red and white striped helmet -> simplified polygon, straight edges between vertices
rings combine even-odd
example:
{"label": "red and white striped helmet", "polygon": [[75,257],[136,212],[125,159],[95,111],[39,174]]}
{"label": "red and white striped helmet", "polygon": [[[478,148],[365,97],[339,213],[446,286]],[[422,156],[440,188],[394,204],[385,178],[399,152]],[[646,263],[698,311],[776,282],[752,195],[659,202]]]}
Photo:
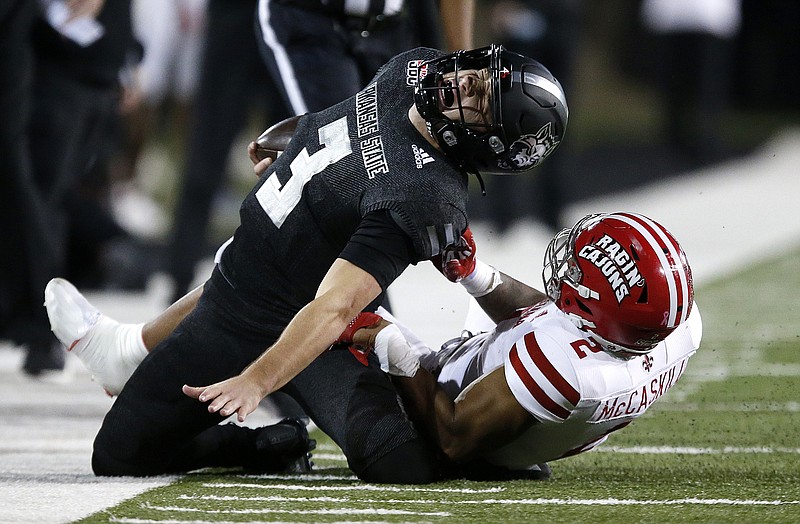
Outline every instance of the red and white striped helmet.
{"label": "red and white striped helmet", "polygon": [[543,277],[547,295],[582,329],[588,332],[608,351],[644,355],[689,317],[694,298],[692,274],[685,254],[676,240],[662,225],[640,214],[617,212],[585,216],[573,228],[560,231],[550,243],[545,254]]}

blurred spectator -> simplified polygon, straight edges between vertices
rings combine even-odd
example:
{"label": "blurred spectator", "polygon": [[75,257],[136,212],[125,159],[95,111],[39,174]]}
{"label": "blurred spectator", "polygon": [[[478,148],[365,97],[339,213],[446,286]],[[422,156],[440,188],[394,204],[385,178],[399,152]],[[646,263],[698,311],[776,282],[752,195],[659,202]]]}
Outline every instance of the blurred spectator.
{"label": "blurred spectator", "polygon": [[800,34],[796,29],[800,24],[800,2],[785,0],[770,1],[758,0],[741,0],[742,22],[738,38],[736,62],[733,76],[736,80],[731,86],[737,107],[753,110],[777,111],[783,115],[787,115],[787,109],[792,112],[793,120],[797,121],[796,113],[800,106],[800,84],[796,80],[796,72],[800,66]]}
{"label": "blurred spectator", "polygon": [[723,118],[730,101],[730,85],[733,68],[734,44],[741,25],[741,0],[643,0],[641,6],[641,19],[644,26],[656,39],[655,53],[652,58],[664,103],[666,137],[670,145],[693,161],[705,162],[719,159],[726,154],[722,133]]}
{"label": "blurred spectator", "polygon": [[45,284],[52,277],[63,274],[84,282],[83,274],[100,274],[97,266],[103,250],[109,240],[127,235],[112,219],[104,202],[97,198],[95,184],[87,181],[97,171],[109,122],[116,115],[119,71],[136,47],[131,30],[129,1],[75,0],[68,2],[42,0],[4,3],[1,52],[4,84],[2,99],[3,145],[4,184],[9,186],[3,195],[2,222],[10,251],[4,260],[0,322],[3,335],[28,347],[23,369],[31,375],[63,367],[63,354],[55,344],[41,302]]}
{"label": "blurred spectator", "polygon": [[144,56],[139,66],[131,72],[122,109],[123,117],[120,141],[121,146],[113,164],[113,197],[115,216],[128,229],[144,236],[157,237],[166,232],[167,220],[163,207],[154,202],[136,176],[138,161],[143,150],[153,138],[158,138],[162,135],[173,136],[179,140],[158,140],[171,145],[173,141],[182,144],[188,127],[188,117],[198,81],[201,55],[205,36],[205,23],[207,0],[132,0],[134,33],[144,49]]}
{"label": "blurred spectator", "polygon": [[[34,181],[27,132],[32,101],[33,54],[30,44],[30,32],[37,10],[37,0],[9,0],[0,4],[0,160],[0,228],[3,240],[3,254],[0,258],[0,339],[9,340],[28,349],[26,366],[31,373],[39,373],[47,369],[60,369],[63,365],[63,352],[49,328],[49,323],[42,303],[43,289],[50,277],[54,275],[56,256],[50,236],[49,219],[42,197]],[[56,162],[44,148],[42,155]]]}
{"label": "blurred spectator", "polygon": [[[260,58],[254,28],[257,0],[208,0],[206,39],[201,58],[200,74],[189,127],[184,168],[178,192],[178,198],[168,252],[167,269],[173,280],[175,296],[181,297],[191,284],[195,276],[197,262],[204,256],[211,255],[216,247],[208,244],[207,231],[214,198],[226,177],[226,168],[231,147],[238,133],[251,123],[253,108],[259,111],[257,126],[262,130],[271,123],[289,116]],[[246,157],[246,149],[237,153]]]}
{"label": "blurred spectator", "polygon": [[43,144],[47,145],[47,155],[33,154],[32,159],[35,179],[48,207],[48,221],[59,257],[56,274],[67,275],[89,287],[100,287],[119,261],[109,262],[110,251],[133,240],[111,214],[109,198],[108,162],[112,149],[110,130],[116,126],[120,101],[120,71],[141,58],[141,49],[133,36],[130,0],[107,2],[100,0],[83,0],[99,7],[96,17],[84,17],[86,29],[77,34],[64,31],[53,11],[61,2],[47,2],[46,14],[34,23],[32,38],[36,67],[33,88],[33,106],[29,134],[34,154]]}
{"label": "blurred spectator", "polygon": [[441,48],[443,39],[445,48],[471,48],[474,2],[470,0],[441,0],[440,5],[441,20],[435,20],[434,0],[399,0],[380,2],[305,0],[259,0],[257,29],[259,33],[262,55],[289,108],[296,114],[320,110],[347,98],[365,86],[379,68],[399,52],[421,44]]}
{"label": "blurred spectator", "polygon": [[[512,51],[534,58],[547,67],[560,82],[569,100],[575,78],[574,69],[582,32],[582,0],[497,0],[487,4],[491,40],[503,45]],[[559,146],[559,150],[531,176],[505,177],[494,177],[489,183],[487,194],[489,218],[500,231],[504,231],[516,220],[527,217],[536,217],[555,231],[562,227],[561,212],[565,202],[561,180],[564,176],[569,154],[569,130],[566,141]]]}

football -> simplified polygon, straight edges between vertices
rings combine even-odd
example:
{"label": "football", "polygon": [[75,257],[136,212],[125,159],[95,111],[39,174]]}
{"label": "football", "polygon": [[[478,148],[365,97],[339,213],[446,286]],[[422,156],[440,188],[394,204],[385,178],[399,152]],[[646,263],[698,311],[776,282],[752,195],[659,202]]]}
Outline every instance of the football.
{"label": "football", "polygon": [[295,116],[284,120],[270,127],[261,134],[256,140],[255,155],[259,161],[270,158],[274,161],[286,148],[291,140],[297,126],[300,116]]}

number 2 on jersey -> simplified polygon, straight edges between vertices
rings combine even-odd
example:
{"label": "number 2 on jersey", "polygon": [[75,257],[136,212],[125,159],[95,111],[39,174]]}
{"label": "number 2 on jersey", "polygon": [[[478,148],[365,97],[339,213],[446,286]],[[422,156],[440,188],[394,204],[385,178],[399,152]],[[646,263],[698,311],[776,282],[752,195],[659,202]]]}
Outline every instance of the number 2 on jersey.
{"label": "number 2 on jersey", "polygon": [[313,176],[323,171],[327,166],[337,162],[352,152],[346,116],[319,128],[319,141],[323,147],[312,155],[308,154],[307,148],[304,147],[290,165],[291,177],[282,188],[277,173],[273,172],[256,193],[256,197],[260,204],[277,228],[280,228],[288,216],[301,200],[304,186],[310,181]]}

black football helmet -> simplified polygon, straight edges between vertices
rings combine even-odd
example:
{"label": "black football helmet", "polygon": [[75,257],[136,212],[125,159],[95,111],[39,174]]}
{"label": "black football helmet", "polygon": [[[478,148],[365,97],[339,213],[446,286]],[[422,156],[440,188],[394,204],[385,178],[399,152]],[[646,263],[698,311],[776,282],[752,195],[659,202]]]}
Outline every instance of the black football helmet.
{"label": "black football helmet", "polygon": [[[469,51],[459,51],[427,62],[421,67],[419,80],[415,89],[415,104],[421,116],[427,121],[429,130],[445,153],[468,172],[480,174],[515,174],[529,170],[537,165],[553,151],[563,138],[568,119],[568,109],[564,92],[558,80],[539,62],[494,45]],[[488,69],[491,86],[490,103],[492,112],[488,125],[465,122],[460,94],[452,85],[458,85],[459,71]],[[457,98],[460,120],[453,120],[444,115],[442,100]],[[456,77],[453,82],[445,82],[444,75],[455,72]]]}

